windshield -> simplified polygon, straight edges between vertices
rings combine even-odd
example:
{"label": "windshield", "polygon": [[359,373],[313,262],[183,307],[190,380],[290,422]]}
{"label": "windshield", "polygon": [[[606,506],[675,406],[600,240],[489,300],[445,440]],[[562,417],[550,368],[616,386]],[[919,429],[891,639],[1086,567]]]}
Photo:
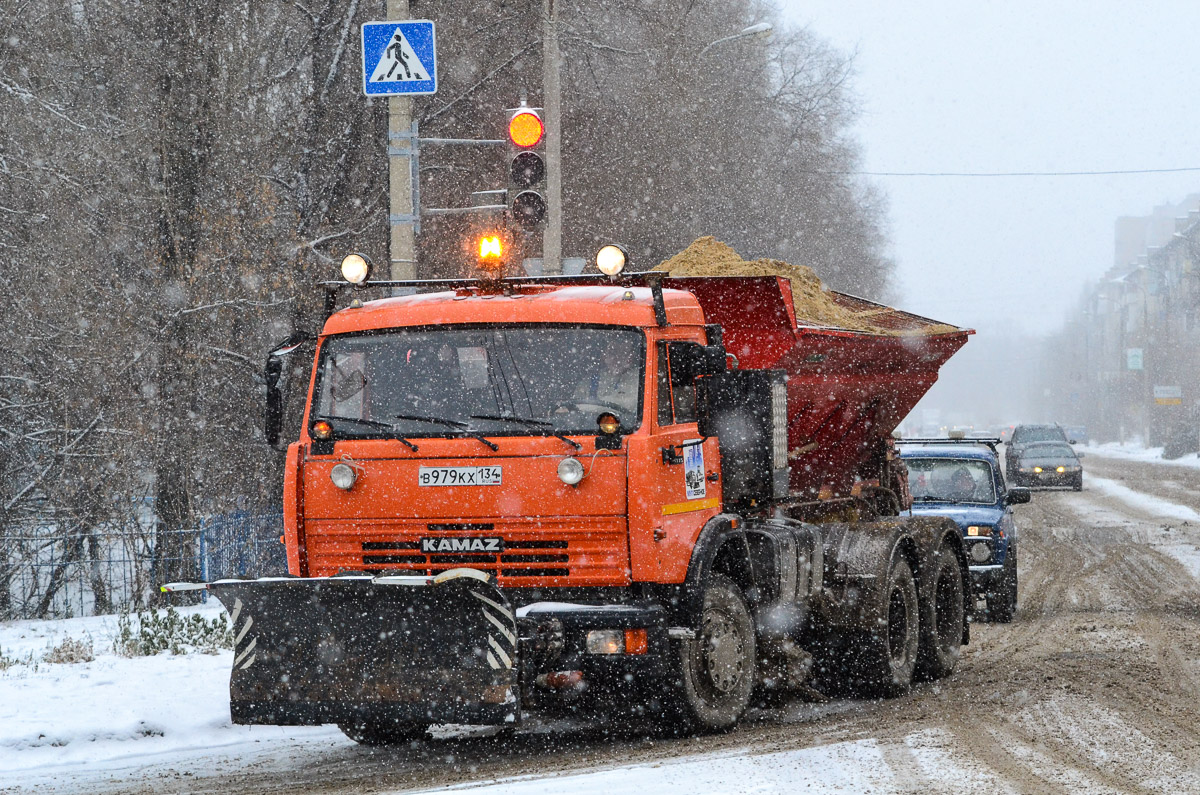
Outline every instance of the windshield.
{"label": "windshield", "polygon": [[1030,427],[1018,428],[1014,434],[1013,441],[1015,442],[1026,443],[1044,441],[1066,441],[1065,435],[1062,429],[1057,426],[1032,426]]}
{"label": "windshield", "polygon": [[909,474],[909,485],[914,501],[969,502],[991,504],[996,502],[995,484],[992,475],[992,469],[986,461],[943,458],[925,458],[921,459],[905,458]]}
{"label": "windshield", "polygon": [[468,428],[491,435],[535,435],[545,433],[597,433],[596,419],[603,411],[618,416],[624,433],[639,427],[645,355],[644,335],[640,330],[593,327],[489,327],[403,329],[362,335],[332,337],[322,345],[314,415],[360,421],[334,424],[339,436],[373,437],[388,436],[388,425],[396,433],[418,436],[458,436]]}
{"label": "windshield", "polygon": [[1023,457],[1028,459],[1037,458],[1075,458],[1075,452],[1069,445],[1061,443],[1056,444],[1048,443],[1039,443],[1032,445],[1026,449]]}

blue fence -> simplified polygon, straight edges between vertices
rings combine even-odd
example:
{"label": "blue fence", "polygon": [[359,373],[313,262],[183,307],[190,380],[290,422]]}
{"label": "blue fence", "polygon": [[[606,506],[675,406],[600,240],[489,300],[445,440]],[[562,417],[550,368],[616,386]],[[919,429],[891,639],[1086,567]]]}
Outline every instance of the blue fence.
{"label": "blue fence", "polygon": [[16,534],[0,535],[0,620],[78,616],[141,609],[162,601],[158,586],[167,581],[191,580],[204,581],[226,577],[253,577],[286,574],[286,560],[281,513],[264,514],[234,514],[206,519],[197,528],[169,533],[137,524],[122,528],[100,527],[67,534],[55,526],[36,527]]}

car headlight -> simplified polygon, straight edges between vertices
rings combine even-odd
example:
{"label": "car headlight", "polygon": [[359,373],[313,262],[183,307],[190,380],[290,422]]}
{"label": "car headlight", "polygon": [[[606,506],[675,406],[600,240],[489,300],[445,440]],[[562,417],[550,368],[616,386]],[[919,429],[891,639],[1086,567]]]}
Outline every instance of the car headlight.
{"label": "car headlight", "polygon": [[557,469],[558,477],[565,485],[576,486],[583,478],[585,473],[584,468],[580,461],[573,457],[568,457],[559,462]]}
{"label": "car headlight", "polygon": [[969,553],[972,561],[982,564],[991,559],[992,553],[990,545],[983,541],[979,541],[970,546]]}

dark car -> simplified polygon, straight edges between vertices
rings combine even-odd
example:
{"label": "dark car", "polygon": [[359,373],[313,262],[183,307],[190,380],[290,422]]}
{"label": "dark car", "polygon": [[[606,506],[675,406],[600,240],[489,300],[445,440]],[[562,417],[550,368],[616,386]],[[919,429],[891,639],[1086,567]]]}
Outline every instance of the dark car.
{"label": "dark car", "polygon": [[1079,456],[1069,444],[1059,441],[1052,442],[1036,442],[1025,445],[1018,454],[1016,472],[1013,478],[1014,484],[1034,487],[1070,487],[1077,491],[1082,490],[1083,474]]}
{"label": "dark car", "polygon": [[1011,481],[1014,477],[1016,472],[1016,463],[1022,449],[1028,444],[1040,442],[1053,442],[1072,443],[1063,427],[1057,424],[1021,424],[1014,427],[1010,436],[1006,443],[1005,454],[1005,474]]}
{"label": "dark car", "polygon": [[1011,622],[1017,606],[1017,550],[1018,534],[1011,505],[1030,502],[1030,490],[1021,487],[1007,488],[993,444],[964,440],[958,443],[925,441],[900,445],[901,457],[907,466],[913,514],[950,517],[959,525],[963,533],[973,591],[977,597],[986,600],[988,618],[998,622]]}

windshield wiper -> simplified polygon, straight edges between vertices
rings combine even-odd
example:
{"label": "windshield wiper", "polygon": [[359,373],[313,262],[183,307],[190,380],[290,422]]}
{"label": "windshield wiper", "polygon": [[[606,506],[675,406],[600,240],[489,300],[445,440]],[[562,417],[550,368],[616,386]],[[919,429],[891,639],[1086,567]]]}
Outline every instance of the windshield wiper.
{"label": "windshield wiper", "polygon": [[394,419],[427,422],[463,431],[469,436],[476,439],[494,451],[498,451],[499,447],[484,436],[481,432],[471,429],[468,423],[450,419],[428,416],[400,414],[394,415]]}
{"label": "windshield wiper", "polygon": [[964,501],[950,498],[931,495],[923,495],[915,500],[922,502],[939,502],[953,504],[957,504]]}
{"label": "windshield wiper", "polygon": [[366,419],[350,417],[327,415],[319,415],[314,419],[338,422],[346,422],[360,426],[389,431],[389,438],[399,441],[415,452],[420,449],[410,441],[399,434],[394,425],[387,423]]}
{"label": "windshield wiper", "polygon": [[[510,422],[534,428],[552,428],[553,424],[547,421],[540,420],[515,416],[501,415],[469,415],[473,419],[477,419]],[[551,430],[550,433],[578,450],[582,450],[582,445],[574,440],[556,431]]]}

